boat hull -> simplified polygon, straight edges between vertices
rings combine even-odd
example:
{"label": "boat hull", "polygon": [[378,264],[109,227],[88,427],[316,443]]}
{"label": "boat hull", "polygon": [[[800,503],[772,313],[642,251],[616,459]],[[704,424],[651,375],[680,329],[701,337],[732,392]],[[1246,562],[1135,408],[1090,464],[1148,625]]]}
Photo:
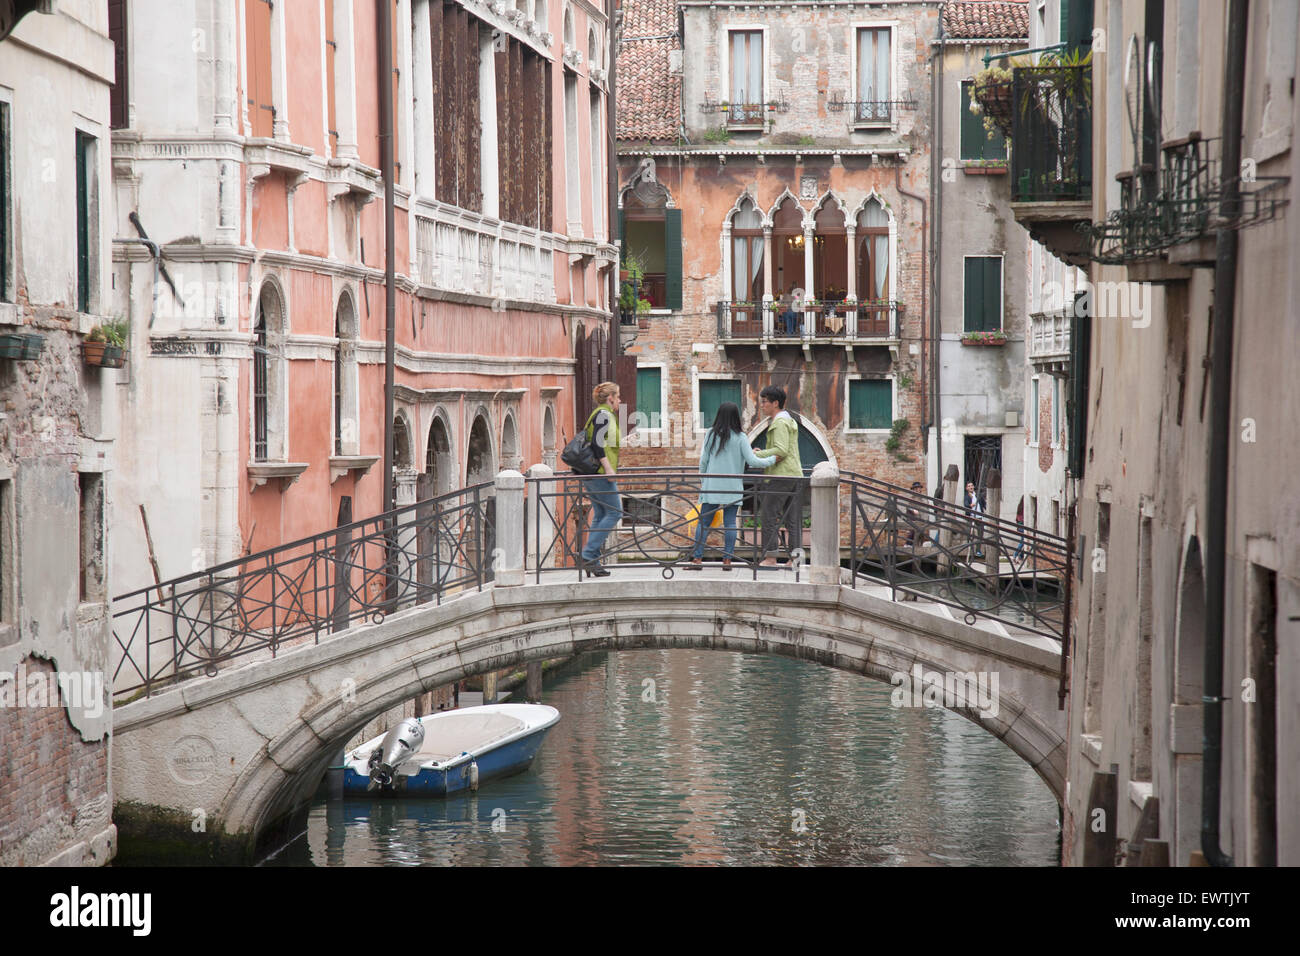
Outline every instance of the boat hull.
{"label": "boat hull", "polygon": [[550,728],[558,718],[557,711],[551,720],[543,725],[526,729],[509,739],[461,756],[438,766],[422,766],[417,773],[394,773],[392,787],[372,787],[364,758],[350,760],[345,764],[342,786],[344,796],[386,797],[390,796],[445,797],[469,790],[471,786],[471,764],[477,764],[478,785],[526,771],[536,757]]}

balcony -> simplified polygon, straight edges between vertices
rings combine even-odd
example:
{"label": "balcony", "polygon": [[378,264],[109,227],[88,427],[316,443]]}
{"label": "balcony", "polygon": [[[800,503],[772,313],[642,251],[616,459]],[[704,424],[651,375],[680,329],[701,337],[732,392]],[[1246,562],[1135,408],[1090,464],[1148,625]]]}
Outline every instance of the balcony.
{"label": "balcony", "polygon": [[1039,370],[1056,373],[1069,372],[1071,318],[1066,310],[1045,313],[1038,313],[1030,315],[1030,331],[1028,343],[1029,361]]}
{"label": "balcony", "polygon": [[899,301],[846,304],[843,300],[823,301],[808,301],[790,317],[774,306],[760,303],[724,301],[716,304],[718,345],[759,345],[765,356],[770,346],[801,346],[809,359],[813,345],[842,346],[851,353],[855,346],[887,346],[896,355],[899,342],[899,329],[906,307]]}
{"label": "balcony", "polygon": [[1091,220],[1092,199],[1091,134],[1091,65],[1086,63],[1078,66],[1055,64],[1018,68],[1013,71],[1012,90],[1011,208],[1017,221],[1058,258],[1076,266],[1087,263],[1088,239],[1077,227]]}
{"label": "balcony", "polygon": [[417,279],[420,285],[450,292],[540,303],[555,302],[553,258],[557,237],[552,234],[420,198],[415,205],[416,233]]}
{"label": "balcony", "polygon": [[[1126,265],[1130,280],[1158,283],[1188,280],[1194,267],[1211,268],[1215,261],[1214,232],[1220,228],[1240,228],[1273,219],[1287,200],[1285,193],[1287,178],[1255,176],[1225,179],[1221,176],[1217,139],[1204,139],[1195,131],[1190,136],[1161,143],[1159,172],[1149,164],[1116,175],[1121,188],[1120,208],[1102,222],[1089,225],[1084,231],[1090,245],[1089,258],[1099,263]],[[1236,188],[1237,197],[1231,204],[1225,202],[1228,187]]]}
{"label": "balcony", "polygon": [[827,102],[826,107],[829,112],[838,113],[846,111],[850,113],[850,123],[856,127],[869,127],[892,126],[896,124],[901,111],[914,111],[917,107],[916,101],[911,99],[893,100],[847,101],[836,98]]}

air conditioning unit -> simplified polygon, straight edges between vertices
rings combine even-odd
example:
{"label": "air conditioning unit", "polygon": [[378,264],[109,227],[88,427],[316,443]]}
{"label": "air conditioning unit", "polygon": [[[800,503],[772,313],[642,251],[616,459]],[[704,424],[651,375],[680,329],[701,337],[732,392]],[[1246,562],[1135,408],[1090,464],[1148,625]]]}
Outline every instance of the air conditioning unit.
{"label": "air conditioning unit", "polygon": [[1005,427],[1010,428],[1020,427],[1020,412],[1016,411],[1007,411],[1005,414]]}

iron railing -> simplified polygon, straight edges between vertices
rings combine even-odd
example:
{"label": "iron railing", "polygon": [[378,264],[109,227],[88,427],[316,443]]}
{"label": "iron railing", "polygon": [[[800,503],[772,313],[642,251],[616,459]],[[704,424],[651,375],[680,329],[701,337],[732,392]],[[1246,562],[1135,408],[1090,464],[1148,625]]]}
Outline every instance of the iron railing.
{"label": "iron railing", "polygon": [[1019,202],[1073,202],[1090,200],[1092,184],[1090,66],[1053,66],[1020,67],[1013,71],[1012,94],[1012,138],[1011,163],[1013,200]]}
{"label": "iron railing", "polygon": [[968,509],[857,474],[846,473],[841,476],[842,505],[849,509],[848,561],[854,588],[862,581],[883,583],[892,589],[896,601],[899,593],[959,608],[969,625],[981,618],[991,618],[1034,633],[1063,640],[1069,599],[1066,540],[1010,521],[974,515]]}
{"label": "iron railing", "polygon": [[778,303],[771,307],[758,303],[724,301],[717,303],[717,334],[721,341],[746,341],[797,342],[802,340],[840,342],[896,339],[905,308],[902,302],[892,301],[851,304],[838,300],[805,300],[798,309],[787,310]]}
{"label": "iron railing", "polygon": [[319,642],[321,634],[338,631],[364,620],[378,621],[397,609],[431,601],[441,602],[446,596],[490,583],[495,536],[493,484],[479,484],[114,598],[112,609],[114,651],[113,692],[118,699],[153,691],[199,673],[211,676],[226,662],[261,652],[273,657],[283,646]]}
{"label": "iron railing", "polygon": [[[498,556],[495,486],[479,484],[115,598],[112,609],[114,644],[113,693],[118,704],[198,675],[212,676],[231,661],[321,642],[321,637],[405,608],[443,601],[490,584]],[[1066,542],[1061,538],[988,517],[862,475],[844,474],[840,482],[840,512],[834,533],[849,585],[879,581],[892,589],[894,597],[919,597],[961,609],[968,623],[984,618],[1063,640],[1069,596]],[[669,579],[692,563],[703,478],[695,469],[631,468],[617,474],[620,528],[606,540],[600,562],[620,568],[651,568]],[[742,483],[732,567],[757,579],[764,557],[785,557],[797,583],[812,549],[809,479],[799,478],[793,495],[768,475],[731,475]],[[588,538],[597,476],[528,477],[523,494],[523,568],[537,582],[545,572],[583,574],[581,551]],[[705,559],[719,559],[727,530],[713,525],[705,538]],[[771,536],[764,541],[764,505]]]}
{"label": "iron railing", "polygon": [[[622,568],[653,567],[667,579],[692,562],[703,480],[699,471],[666,468],[621,469],[615,479],[622,507],[616,532],[607,537],[600,561]],[[591,485],[605,476],[564,474],[552,477],[528,479],[525,552],[527,569],[539,580],[543,569],[566,568],[582,575],[581,552],[590,532],[593,499]],[[765,557],[761,517],[766,503],[781,526],[773,536],[771,557],[788,558],[797,580],[809,550],[807,477],[800,479],[797,495],[773,487],[773,479],[759,474],[723,476],[741,479],[743,491],[737,514],[733,566],[758,576],[760,563]],[[705,558],[712,560],[724,557],[725,533],[722,511],[715,512],[705,539]],[[798,541],[791,542],[787,521],[802,530]]]}
{"label": "iron railing", "polygon": [[826,103],[828,112],[837,112],[849,111],[855,124],[893,124],[899,111],[912,111],[917,109],[917,102],[913,99],[878,100],[851,101],[834,98]]}

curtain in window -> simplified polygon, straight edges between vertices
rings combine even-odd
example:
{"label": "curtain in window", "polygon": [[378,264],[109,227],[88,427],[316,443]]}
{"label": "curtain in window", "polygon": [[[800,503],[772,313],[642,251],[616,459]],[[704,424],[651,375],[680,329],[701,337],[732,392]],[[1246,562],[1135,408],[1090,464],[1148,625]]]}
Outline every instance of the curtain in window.
{"label": "curtain in window", "polygon": [[[889,236],[885,234],[866,235],[863,245],[869,256],[869,266],[872,289],[859,289],[859,296],[869,296],[873,298],[884,298],[888,296],[888,271],[889,263],[888,246]],[[882,205],[876,200],[872,199],[859,217],[859,228],[866,230],[888,229],[888,217]]]}
{"label": "curtain in window", "polygon": [[890,63],[889,42],[889,29],[864,29],[859,31],[858,72],[858,102],[858,120],[889,120],[889,112],[887,102],[890,98],[889,67]]}
{"label": "curtain in window", "polygon": [[[761,292],[755,292],[760,286],[763,263],[763,240],[761,236],[742,235],[733,237],[733,301],[755,301],[761,297]],[[751,201],[746,200],[732,218],[732,230],[761,230],[763,220]]]}

